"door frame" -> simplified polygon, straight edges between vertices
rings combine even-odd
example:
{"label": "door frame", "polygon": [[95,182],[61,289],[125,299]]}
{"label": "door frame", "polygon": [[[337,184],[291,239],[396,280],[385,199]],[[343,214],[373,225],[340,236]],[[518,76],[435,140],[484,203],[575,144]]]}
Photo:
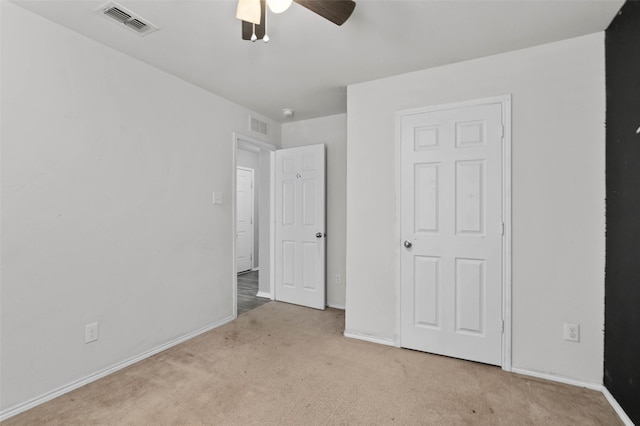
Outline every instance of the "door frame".
{"label": "door frame", "polygon": [[502,237],[502,315],[503,323],[501,368],[506,371],[512,371],[512,170],[511,147],[511,94],[497,96],[402,110],[396,112],[396,133],[395,137],[396,153],[396,277],[396,330],[394,340],[394,345],[400,348],[401,340],[401,280],[402,276],[401,267],[401,207],[402,203],[401,178],[401,128],[400,121],[403,116],[453,109],[490,104],[501,104],[503,125],[502,164],[502,211],[504,226],[504,233]]}
{"label": "door frame", "polygon": [[[255,205],[255,178],[256,170],[251,168],[240,166],[236,166],[236,216],[237,214],[237,172],[241,170],[242,171],[249,172],[251,175],[251,206],[250,210],[251,220],[251,237],[250,241],[251,261],[251,266],[250,271],[253,271],[255,268],[254,262],[255,238],[254,225],[254,221],[259,220],[259,218],[254,217]],[[236,218],[236,233],[237,231],[237,216]],[[237,261],[237,251],[236,253],[236,263]],[[237,262],[236,264],[236,271],[237,269]],[[236,251],[237,249],[237,243],[236,245]]]}
{"label": "door frame", "polygon": [[269,276],[270,292],[269,296],[271,300],[275,299],[274,283],[275,281],[275,258],[274,254],[275,238],[275,229],[274,216],[275,210],[274,197],[275,171],[274,156],[275,152],[278,148],[274,145],[270,143],[262,141],[238,132],[233,132],[232,157],[232,185],[231,198],[232,220],[232,234],[231,249],[233,254],[231,267],[232,273],[232,315],[234,319],[237,318],[237,281],[236,240],[235,236],[237,231],[236,227],[237,217],[237,157],[237,150],[244,145],[250,147],[270,151],[269,206],[270,221],[268,222],[269,230],[269,245],[270,249],[268,262],[269,266]]}

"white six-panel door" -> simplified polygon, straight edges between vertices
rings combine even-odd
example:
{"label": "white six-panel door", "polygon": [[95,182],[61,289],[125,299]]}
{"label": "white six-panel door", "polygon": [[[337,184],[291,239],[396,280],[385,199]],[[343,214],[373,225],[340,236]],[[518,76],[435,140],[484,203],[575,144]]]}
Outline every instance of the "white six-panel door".
{"label": "white six-panel door", "polygon": [[254,244],[253,225],[253,210],[254,212],[253,197],[254,170],[246,168],[237,167],[237,192],[236,201],[237,205],[236,224],[236,273],[252,270],[253,266],[253,261],[252,256]]}
{"label": "white six-panel door", "polygon": [[325,263],[325,145],[314,145],[303,147],[279,150],[275,153],[275,280],[276,300],[321,309],[326,309]]}
{"label": "white six-panel door", "polygon": [[486,104],[402,115],[399,120],[401,151],[401,280],[401,346],[413,349],[491,364],[500,365],[502,353],[502,242],[503,227],[502,210],[502,107],[500,103]]}

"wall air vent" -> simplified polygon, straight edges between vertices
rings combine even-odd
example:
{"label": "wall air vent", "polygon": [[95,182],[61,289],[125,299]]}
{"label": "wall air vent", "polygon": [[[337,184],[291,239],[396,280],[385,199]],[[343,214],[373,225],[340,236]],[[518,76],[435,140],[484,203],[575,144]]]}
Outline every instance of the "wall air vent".
{"label": "wall air vent", "polygon": [[109,19],[122,24],[126,27],[140,35],[144,36],[158,30],[159,28],[148,21],[120,5],[114,2],[110,2],[105,5],[96,11],[105,17],[108,17]]}
{"label": "wall air vent", "polygon": [[268,135],[268,124],[264,121],[262,121],[252,116],[250,116],[250,130],[253,132],[259,133],[266,136]]}

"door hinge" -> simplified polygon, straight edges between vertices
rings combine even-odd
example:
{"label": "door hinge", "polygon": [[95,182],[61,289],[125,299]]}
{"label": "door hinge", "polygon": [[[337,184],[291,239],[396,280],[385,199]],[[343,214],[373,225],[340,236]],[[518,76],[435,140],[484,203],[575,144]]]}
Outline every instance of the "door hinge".
{"label": "door hinge", "polygon": [[501,224],[501,235],[504,236],[505,234],[505,225],[503,221]]}
{"label": "door hinge", "polygon": [[498,126],[498,129],[499,137],[502,138],[504,137],[504,127],[502,124]]}
{"label": "door hinge", "polygon": [[501,323],[501,334],[505,333],[504,332],[504,320],[502,320]]}

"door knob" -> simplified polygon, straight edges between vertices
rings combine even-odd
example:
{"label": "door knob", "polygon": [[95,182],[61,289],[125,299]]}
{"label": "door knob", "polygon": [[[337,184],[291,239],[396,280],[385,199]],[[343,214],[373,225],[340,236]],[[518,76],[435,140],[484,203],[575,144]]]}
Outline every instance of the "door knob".
{"label": "door knob", "polygon": [[412,243],[409,241],[404,241],[404,247],[406,248],[410,248],[412,247]]}
{"label": "door knob", "polygon": [[319,232],[317,234],[316,232],[316,237],[318,238],[322,238],[323,234]]}

